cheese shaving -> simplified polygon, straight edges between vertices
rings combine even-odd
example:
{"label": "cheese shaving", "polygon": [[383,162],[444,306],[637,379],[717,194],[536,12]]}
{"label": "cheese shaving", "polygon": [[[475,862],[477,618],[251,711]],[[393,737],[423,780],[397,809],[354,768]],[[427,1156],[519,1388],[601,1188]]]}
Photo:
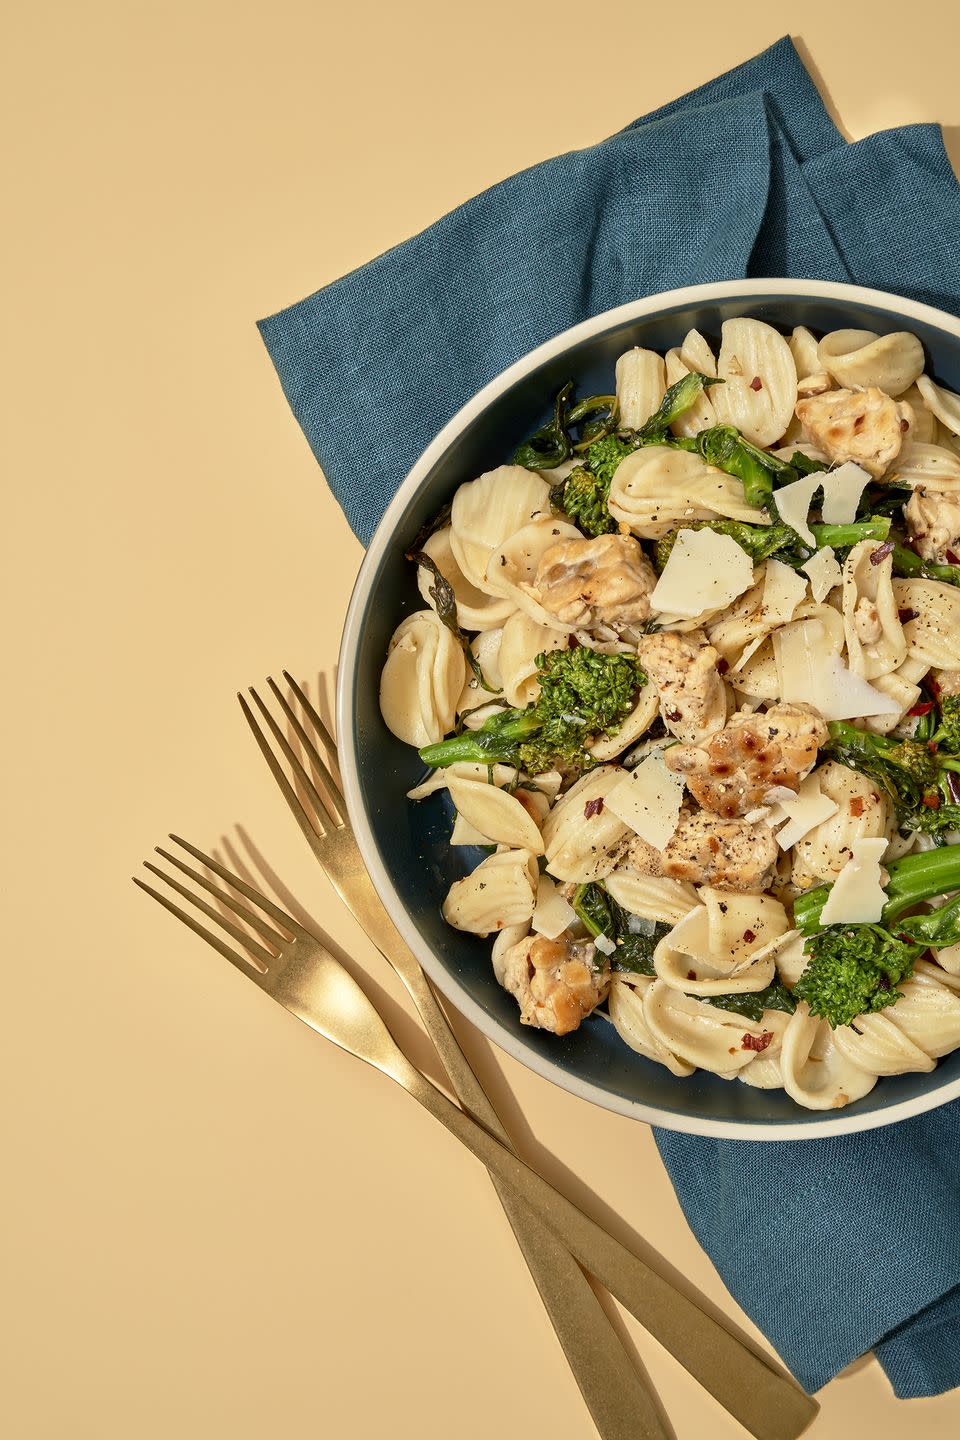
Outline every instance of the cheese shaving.
{"label": "cheese shaving", "polygon": [[684,791],[684,778],[667,769],[661,752],[650,753],[635,769],[626,773],[611,789],[605,798],[605,808],[631,828],[639,836],[657,849],[662,849],[677,830]]}
{"label": "cheese shaving", "polygon": [[790,621],[797,607],[806,595],[807,581],[790,567],[771,557],[766,561],[762,597],[762,608],[764,620],[779,625]]}
{"label": "cheese shaving", "polygon": [[854,522],[862,494],[871,477],[868,472],[853,462],[847,461],[835,469],[825,473],[819,477],[823,486],[822,518],[825,524],[849,524]]}
{"label": "cheese shaving", "polygon": [[810,577],[812,597],[818,603],[822,603],[833,588],[842,584],[842,571],[833,549],[828,546],[819,550],[799,567]]}
{"label": "cheese shaving", "polygon": [[705,612],[723,609],[753,585],[753,568],[749,554],[730,537],[707,529],[696,531],[681,529],[651,597],[651,609],[659,614],[692,619]]}
{"label": "cheese shaving", "polygon": [[856,839],[851,842],[852,854],[833,884],[822,910],[820,920],[822,925],[842,923],[874,923],[880,920],[887,897],[883,889],[884,877],[880,863],[887,846],[887,840],[880,839]]}
{"label": "cheese shaving", "polygon": [[815,546],[816,541],[807,523],[808,513],[815,493],[822,483],[824,477],[820,474],[813,474],[786,485],[776,491],[775,498],[777,511],[783,521],[794,529],[808,545]]}
{"label": "cheese shaving", "polygon": [[539,878],[535,907],[531,922],[532,930],[550,940],[556,939],[577,920],[577,916],[573,908],[560,893],[553,880],[547,874],[541,874]]}
{"label": "cheese shaving", "polygon": [[902,713],[900,704],[876,689],[861,677],[852,673],[834,648],[822,621],[811,619],[789,624],[774,632],[774,646],[781,699],[786,702],[799,702],[813,705],[826,721],[859,718]]}
{"label": "cheese shaving", "polygon": [[777,832],[777,841],[780,848],[785,851],[795,844],[823,821],[837,813],[839,807],[836,801],[821,793],[819,776],[814,772],[803,781],[797,794],[779,803],[771,814],[769,823],[780,826]]}

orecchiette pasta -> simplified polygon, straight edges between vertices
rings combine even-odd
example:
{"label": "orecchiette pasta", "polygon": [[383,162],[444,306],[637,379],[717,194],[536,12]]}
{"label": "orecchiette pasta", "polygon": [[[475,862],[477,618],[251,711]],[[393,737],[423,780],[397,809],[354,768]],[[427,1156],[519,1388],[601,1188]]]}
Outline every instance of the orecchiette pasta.
{"label": "orecchiette pasta", "polygon": [[797,397],[797,369],[788,343],[778,332],[764,322],[748,319],[734,319],[724,322],[717,374],[725,383],[713,388],[712,400],[720,423],[735,425],[754,445],[771,446],[784,434],[792,417]]}
{"label": "orecchiette pasta", "polygon": [[879,543],[865,539],[851,549],[843,567],[843,607],[844,629],[849,667],[852,672],[871,680],[896,670],[907,657],[907,646],[893,589],[892,555],[888,553],[877,563]]}
{"label": "orecchiette pasta", "polygon": [[622,424],[629,428],[638,430],[649,418],[660,404],[667,386],[664,360],[655,352],[637,347],[620,356],[616,365],[616,393]]}
{"label": "orecchiette pasta", "polygon": [[534,911],[538,869],[535,855],[531,851],[509,849],[489,856],[471,873],[451,886],[443,906],[444,919],[455,928],[479,935],[484,935],[529,921]]}
{"label": "orecchiette pasta", "polygon": [[762,513],[745,501],[742,482],[708,466],[698,455],[651,444],[624,458],[615,471],[609,494],[609,513],[638,536],[657,539],[678,525],[717,516],[763,523]]}
{"label": "orecchiette pasta", "polygon": [[548,872],[559,880],[582,884],[599,879],[614,868],[620,843],[628,832],[628,826],[601,803],[623,773],[619,766],[601,765],[576,782],[554,805],[542,831]]}
{"label": "orecchiette pasta", "polygon": [[818,351],[820,367],[830,373],[840,386],[855,389],[877,388],[893,398],[899,396],[917,381],[924,368],[923,348],[915,336],[906,332],[897,332],[880,336],[873,332],[850,329],[831,332],[820,341]]}
{"label": "orecchiette pasta", "polygon": [[[514,608],[509,598],[499,598],[483,591],[465,578],[452,551],[450,527],[444,527],[424,541],[423,551],[430,556],[452,588],[456,600],[458,621],[465,630],[483,632],[500,627]],[[417,573],[418,587],[425,602],[435,608],[435,602],[430,592],[435,580],[425,566],[419,566]]]}
{"label": "orecchiette pasta", "polygon": [[531,520],[550,515],[549,485],[538,475],[516,465],[504,465],[460,486],[453,499],[451,511],[450,548],[462,574],[477,590],[503,598],[502,593],[490,588],[486,578],[487,564],[494,551]]}
{"label": "orecchiette pasta", "polygon": [[419,750],[429,773],[407,793],[443,825],[457,861],[441,911],[451,927],[489,939],[494,978],[516,1002],[518,1022],[561,1037],[603,1015],[606,1039],[682,1080],[698,1069],[821,1111],[859,1102],[883,1076],[930,1073],[960,1038],[960,398],[924,373],[924,350],[915,335],[840,328],[820,338],[801,325],[787,337],[757,318],[728,318],[719,337],[678,333],[664,356],[639,346],[623,353],[606,393],[577,402],[566,387],[518,460],[463,481],[423,542],[415,579],[426,607],[405,617],[391,638],[381,678],[380,706],[387,729]]}
{"label": "orecchiette pasta", "polygon": [[380,707],[386,724],[394,735],[412,745],[422,746],[440,740],[453,725],[457,702],[465,682],[465,663],[462,650],[432,609],[407,616],[393,634],[381,678]]}
{"label": "orecchiette pasta", "polygon": [[954,435],[960,435],[960,396],[938,386],[927,375],[921,375],[916,382],[919,391],[927,407],[947,430]]}

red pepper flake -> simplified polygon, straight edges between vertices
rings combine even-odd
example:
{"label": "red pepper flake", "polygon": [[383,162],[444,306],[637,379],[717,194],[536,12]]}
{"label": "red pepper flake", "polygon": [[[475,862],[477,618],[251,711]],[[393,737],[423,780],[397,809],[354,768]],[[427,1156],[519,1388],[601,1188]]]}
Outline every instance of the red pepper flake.
{"label": "red pepper flake", "polygon": [[686,974],[686,978],[690,981],[695,981],[697,978],[696,972],[692,970],[688,970]]}
{"label": "red pepper flake", "polygon": [[903,625],[917,617],[918,612],[908,606],[898,610],[898,618]]}
{"label": "red pepper flake", "polygon": [[922,805],[926,808],[933,810],[939,809],[941,803],[939,795],[934,793],[930,793],[923,796]]}
{"label": "red pepper flake", "polygon": [[875,566],[880,564],[894,551],[894,543],[891,541],[887,541],[877,546],[871,553],[870,558],[870,563]]}
{"label": "red pepper flake", "polygon": [[666,718],[672,722],[678,722],[682,717],[682,712],[677,709],[673,709],[666,712]]}
{"label": "red pepper flake", "polygon": [[933,708],[933,701],[928,702],[922,702],[918,703],[908,710],[908,715],[913,716],[926,716]]}
{"label": "red pepper flake", "polygon": [[945,557],[950,564],[960,564],[960,557],[951,549],[947,549],[945,552]]}
{"label": "red pepper flake", "polygon": [[850,799],[849,804],[849,811],[852,817],[861,817],[864,810],[864,800],[862,796],[858,796]]}
{"label": "red pepper flake", "polygon": [[756,934],[750,929],[746,929],[743,933],[743,941],[749,944],[753,942],[756,938]]}
{"label": "red pepper flake", "polygon": [[729,662],[725,659],[721,657],[717,662],[716,669],[721,676],[727,673],[729,669]]}
{"label": "red pepper flake", "polygon": [[598,797],[585,803],[584,808],[584,817],[588,819],[593,817],[601,813],[604,807],[604,801],[602,797]]}
{"label": "red pepper flake", "polygon": [[905,418],[901,418],[900,422],[900,426],[901,432],[906,432],[909,428],[909,421]]}
{"label": "red pepper flake", "polygon": [[938,750],[938,742],[934,740],[928,740],[927,745],[928,751],[932,754],[936,754]]}
{"label": "red pepper flake", "polygon": [[751,380],[749,388],[756,392],[760,391],[763,387],[762,379],[758,376],[756,376]]}
{"label": "red pepper flake", "polygon": [[752,1051],[761,1052],[769,1046],[774,1038],[774,1032],[764,1031],[759,1036],[755,1036],[749,1033],[745,1033],[742,1038],[742,1044],[741,1048]]}
{"label": "red pepper flake", "polygon": [[572,650],[579,648],[579,642],[576,636],[572,633],[568,635],[567,647]]}

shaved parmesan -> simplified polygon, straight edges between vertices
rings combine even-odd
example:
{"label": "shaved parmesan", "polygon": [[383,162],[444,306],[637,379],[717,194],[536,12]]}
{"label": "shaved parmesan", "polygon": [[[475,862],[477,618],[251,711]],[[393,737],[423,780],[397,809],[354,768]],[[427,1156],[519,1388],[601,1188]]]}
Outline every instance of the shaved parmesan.
{"label": "shaved parmesan", "polygon": [[883,888],[884,875],[880,867],[880,862],[887,847],[887,840],[880,839],[856,839],[851,842],[852,855],[840,872],[832,886],[822,910],[820,920],[822,925],[841,923],[873,923],[879,921],[887,896]]}
{"label": "shaved parmesan", "polygon": [[808,545],[815,546],[816,541],[807,523],[808,513],[815,493],[822,483],[824,477],[820,474],[815,474],[799,479],[775,491],[775,500],[777,511],[783,521],[794,529]]}
{"label": "shaved parmesan", "polygon": [[557,938],[576,921],[576,913],[567,901],[559,892],[553,880],[547,874],[541,874],[539,878],[535,907],[531,923],[533,930],[548,939],[552,940]]}
{"label": "shaved parmesan", "polygon": [[779,678],[780,697],[783,701],[812,704],[827,721],[902,713],[900,704],[873,687],[863,678],[852,673],[843,662],[822,622],[815,618],[789,624],[774,632],[774,648]]}
{"label": "shaved parmesan", "polygon": [[790,567],[775,559],[768,559],[765,566],[762,605],[764,620],[782,624],[790,621],[797,607],[806,595],[807,581]]}
{"label": "shaved parmesan", "polygon": [[663,571],[651,596],[651,607],[655,612],[693,619],[706,611],[719,610],[730,604],[753,585],[753,565],[747,552],[730,537],[707,529],[697,531],[681,529]]}
{"label": "shaved parmesan", "polygon": [[814,772],[803,781],[797,794],[780,802],[770,816],[770,822],[774,825],[781,824],[777,834],[778,845],[783,850],[789,849],[819,824],[836,813],[839,807],[836,801],[821,793],[819,776]]}
{"label": "shaved parmesan", "polygon": [[871,477],[868,472],[853,462],[849,461],[819,477],[823,487],[822,517],[825,524],[846,524],[853,523],[862,494]]}
{"label": "shaved parmesan", "polygon": [[455,819],[449,843],[453,846],[466,845],[488,846],[493,843],[490,838],[481,832],[458,812]]}
{"label": "shaved parmesan", "polygon": [[684,778],[668,770],[661,752],[650,753],[634,770],[625,773],[605,797],[605,808],[635,831],[640,837],[659,850],[663,848],[676,831],[684,792]]}
{"label": "shaved parmesan", "polygon": [[842,583],[842,571],[833,549],[828,546],[816,551],[800,568],[809,576],[813,598],[817,603],[823,602],[831,590]]}

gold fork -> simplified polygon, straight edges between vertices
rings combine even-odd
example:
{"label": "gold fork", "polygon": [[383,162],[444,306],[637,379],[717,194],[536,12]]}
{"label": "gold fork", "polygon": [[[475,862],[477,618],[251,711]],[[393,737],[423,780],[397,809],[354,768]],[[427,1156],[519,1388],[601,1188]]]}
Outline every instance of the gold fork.
{"label": "gold fork", "polygon": [[[272,678],[267,683],[327,790],[326,801],[267,707],[254,688],[249,692],[312,806],[312,816],[302,804],[243,695],[237,697],[261,751],[314,854],[342,900],[397,973],[410,994],[461,1104],[507,1147],[511,1143],[502,1122],[469,1063],[420,966],[383,907],[362,860],[339,786],[302,722]],[[637,1368],[583,1271],[552,1230],[525,1206],[511,1187],[493,1176],[495,1188],[601,1440],[668,1440],[669,1435],[645,1378]],[[335,744],[319,714],[290,675],[283,672],[319,740],[330,756],[336,756]]]}
{"label": "gold fork", "polygon": [[[585,1266],[706,1389],[759,1440],[794,1440],[818,1413],[818,1403],[600,1227],[440,1091],[407,1061],[364,991],[317,938],[256,889],[185,841],[173,836],[173,841],[256,908],[252,909],[169,851],[157,850],[164,859],[257,933],[258,941],[176,878],[148,862],[146,867],[247,951],[245,956],[168,897],[139,878],[135,882],[282,1005],[322,1035],[395,1080],[451,1131],[552,1230],[566,1250]],[[638,1434],[636,1414],[631,1432]]]}

